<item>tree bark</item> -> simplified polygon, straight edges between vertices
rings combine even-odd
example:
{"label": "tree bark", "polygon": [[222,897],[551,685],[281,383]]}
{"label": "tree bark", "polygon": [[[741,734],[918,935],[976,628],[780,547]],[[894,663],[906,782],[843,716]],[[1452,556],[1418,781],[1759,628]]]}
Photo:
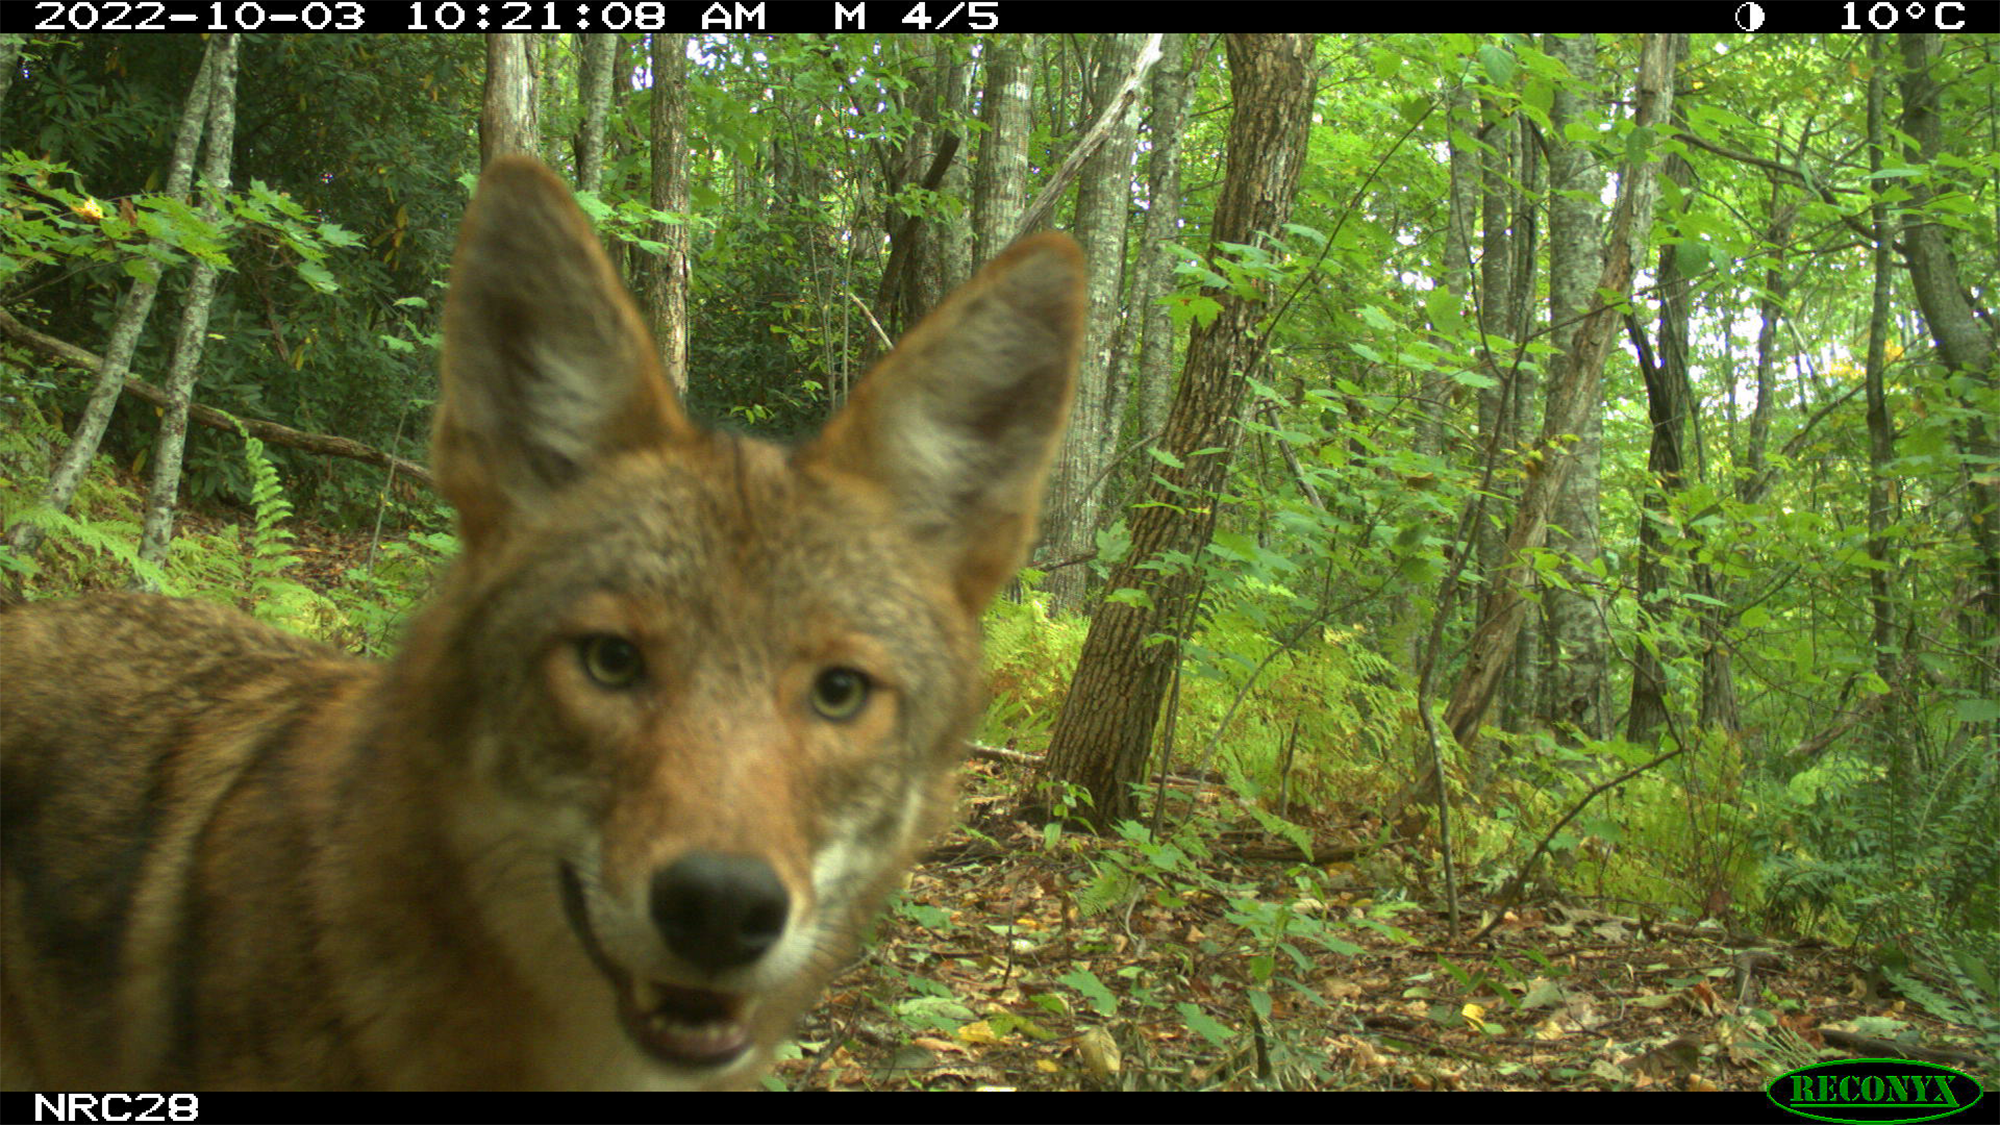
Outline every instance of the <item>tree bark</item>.
{"label": "tree bark", "polygon": [[[1507,408],[1516,365],[1508,362],[1513,350],[1494,352],[1488,340],[1512,337],[1511,303],[1511,185],[1516,179],[1514,164],[1516,117],[1499,117],[1491,100],[1480,100],[1484,144],[1478,151],[1481,227],[1476,308],[1485,373],[1491,382],[1477,391],[1477,420],[1481,446],[1491,458],[1504,457],[1503,450],[1517,445],[1509,436],[1511,413]],[[1487,518],[1478,522],[1472,530],[1480,574],[1488,580],[1499,569],[1503,537],[1497,521],[1505,512],[1493,510],[1500,503],[1496,497],[1488,500]]]}
{"label": "tree bark", "polygon": [[[1507,337],[1524,343],[1532,332],[1535,308],[1535,269],[1539,254],[1536,204],[1543,188],[1542,143],[1532,121],[1523,118],[1517,125],[1515,171],[1518,186],[1512,195],[1516,201],[1508,241],[1512,259],[1512,275],[1508,286],[1509,312]],[[1539,593],[1526,612],[1530,623],[1518,632],[1514,658],[1502,682],[1501,725],[1504,730],[1522,732],[1539,708],[1537,699],[1541,686],[1542,600],[1539,577],[1529,576]],[[1518,447],[1537,421],[1540,389],[1536,366],[1521,361],[1519,352],[1508,366],[1509,416],[1506,422],[1507,444]]]}
{"label": "tree bark", "polygon": [[1172,288],[1176,256],[1168,244],[1177,238],[1181,209],[1180,158],[1183,126],[1190,90],[1186,35],[1170,34],[1162,37],[1162,60],[1154,74],[1147,179],[1149,204],[1143,227],[1139,257],[1141,267],[1133,301],[1143,320],[1137,388],[1138,434],[1158,436],[1164,429],[1172,391],[1172,366],[1175,338],[1170,311],[1163,302]]}
{"label": "tree bark", "polygon": [[1902,76],[1903,130],[1913,140],[1908,162],[1926,169],[1928,174],[1900,181],[1911,193],[1904,230],[1913,293],[1951,378],[1964,380],[1965,389],[1954,394],[1969,410],[1961,445],[1966,462],[1965,514],[1979,555],[1975,608],[1963,621],[1969,647],[1979,653],[1972,690],[1976,696],[1992,686],[1993,645],[2000,636],[2000,476],[1990,468],[2000,460],[1993,422],[1978,401],[1993,384],[1996,348],[1990,324],[1982,322],[1960,280],[1959,263],[1946,227],[1924,217],[1937,193],[1931,181],[1948,174],[1935,163],[1944,152],[1940,101],[1944,90],[1933,71],[1939,62],[1940,36],[1907,32],[1899,37],[1906,72]]}
{"label": "tree bark", "polygon": [[482,111],[479,124],[481,168],[505,152],[538,155],[540,146],[538,89],[532,57],[535,35],[491,33],[486,36],[487,64]]}
{"label": "tree bark", "polygon": [[[1641,631],[1651,633],[1652,644],[1636,644],[1626,739],[1637,744],[1649,741],[1667,716],[1666,667],[1681,655],[1682,646],[1674,639],[1682,623],[1681,603],[1673,590],[1671,555],[1678,555],[1686,533],[1672,513],[1673,499],[1685,488],[1684,437],[1688,411],[1688,340],[1692,286],[1679,265],[1679,243],[1661,245],[1656,276],[1661,308],[1654,357],[1640,346],[1640,366],[1647,393],[1650,433],[1647,479],[1641,490],[1637,576],[1637,600]],[[1685,189],[1692,171],[1679,155],[1668,156],[1661,173]]]}
{"label": "tree bark", "polygon": [[0,108],[4,108],[5,98],[17,70],[22,47],[26,37],[16,33],[0,34]]}
{"label": "tree bark", "polygon": [[[1461,746],[1470,746],[1510,655],[1526,609],[1523,586],[1527,568],[1523,553],[1545,543],[1553,502],[1574,466],[1575,454],[1560,440],[1582,430],[1584,418],[1598,400],[1600,375],[1618,322],[1616,310],[1609,301],[1595,306],[1575,328],[1564,350],[1576,359],[1562,381],[1551,386],[1542,434],[1542,471],[1528,476],[1507,540],[1502,570],[1493,576],[1468,653],[1467,661],[1444,717]],[[1611,241],[1597,286],[1618,299],[1629,293],[1635,266],[1649,236],[1657,195],[1657,149],[1647,149],[1649,159],[1626,162],[1613,215]],[[1686,36],[1648,34],[1641,42],[1635,126],[1651,133],[1671,110],[1673,72]]]}
{"label": "tree bark", "polygon": [[685,398],[688,389],[687,350],[688,343],[687,292],[690,279],[690,239],[686,221],[690,201],[686,36],[658,33],[652,39],[651,171],[650,198],[652,208],[675,214],[684,221],[653,224],[651,238],[667,247],[666,252],[645,257],[642,267],[647,308],[664,369],[677,394]]}
{"label": "tree bark", "polygon": [[[162,412],[152,460],[152,471],[138,554],[141,559],[157,565],[164,564],[171,539],[186,440],[189,406],[201,361],[212,306],[217,269],[204,259],[195,259],[167,381],[168,404]],[[214,70],[205,140],[207,148],[201,187],[207,189],[202,203],[203,219],[219,228],[223,222],[222,196],[230,190],[231,158],[235,135],[235,93],[239,35],[222,35]]]}
{"label": "tree bark", "polygon": [[[1155,569],[1170,551],[1200,557],[1213,530],[1214,512],[1240,431],[1235,423],[1246,378],[1263,343],[1256,332],[1266,306],[1225,292],[1216,318],[1192,335],[1185,369],[1160,444],[1180,465],[1161,465],[1133,517],[1133,548],[1110,580],[1113,591],[1135,590],[1133,598],[1109,596],[1095,610],[1075,678],[1056,722],[1045,768],[1048,776],[1082,786],[1092,797],[1091,821],[1103,827],[1132,814],[1131,785],[1142,776],[1161,702],[1179,652],[1177,643],[1148,644],[1155,635],[1186,628],[1198,577],[1189,569]],[[1231,34],[1226,39],[1234,106],[1227,149],[1225,177],[1215,213],[1212,254],[1225,242],[1254,243],[1259,232],[1277,233],[1288,219],[1305,155],[1312,102],[1314,37],[1294,34]]]}
{"label": "tree bark", "polygon": [[595,193],[602,190],[606,125],[611,103],[614,81],[614,63],[619,43],[616,34],[595,33],[579,35],[578,89],[582,113],[573,145],[578,187],[582,190]]}
{"label": "tree bark", "polygon": [[[1890,555],[1887,533],[1891,516],[1887,484],[1895,451],[1884,386],[1887,336],[1891,330],[1892,246],[1893,231],[1887,202],[1879,192],[1871,205],[1871,226],[1876,235],[1873,257],[1874,280],[1865,373],[1867,401],[1866,420],[1870,439],[1868,509],[1870,574],[1871,638],[1878,674],[1888,683],[1895,676],[1894,629],[1889,591]],[[1870,65],[1867,101],[1870,174],[1881,174],[1886,144],[1883,117],[1885,59],[1880,36],[1868,37]]]}
{"label": "tree bark", "polygon": [[[1106,465],[1118,437],[1119,418],[1112,416],[1110,383],[1120,375],[1112,369],[1113,344],[1125,311],[1121,296],[1133,153],[1136,144],[1138,99],[1118,103],[1119,89],[1140,55],[1142,36],[1126,33],[1096,39],[1096,97],[1099,105],[1125,107],[1080,175],[1075,232],[1090,264],[1089,315],[1068,427],[1054,466],[1044,510],[1044,529],[1049,551],[1059,558],[1074,558],[1091,549],[1098,526]],[[1084,565],[1050,571],[1046,585],[1055,611],[1081,611],[1091,570]]]}
{"label": "tree bark", "polygon": [[1031,132],[1031,74],[1037,39],[1023,35],[998,35],[987,37],[986,78],[980,116],[987,129],[980,138],[974,188],[974,215],[977,260],[984,262],[998,255],[1012,238],[1025,208],[1029,140]]}
{"label": "tree bark", "polygon": [[[1603,428],[1602,394],[1585,405],[1574,451],[1575,465],[1555,497],[1549,543],[1569,556],[1560,573],[1574,589],[1549,586],[1544,591],[1549,643],[1545,720],[1558,729],[1573,729],[1577,737],[1600,740],[1608,736],[1608,640],[1599,578],[1588,567],[1601,556],[1599,483]],[[1558,86],[1551,107],[1549,257],[1550,322],[1554,339],[1574,344],[1573,329],[1597,298],[1590,288],[1602,271],[1602,171],[1588,147],[1570,142],[1564,129],[1569,123],[1593,120],[1596,115],[1577,92]],[[1596,39],[1588,34],[1571,37],[1547,36],[1544,47],[1588,90],[1598,81]],[[1551,359],[1551,388],[1564,382],[1578,357],[1566,349]]]}
{"label": "tree bark", "polygon": [[[949,207],[954,202],[969,202],[969,151],[963,146],[961,121],[969,105],[971,68],[948,37],[935,35],[931,41],[934,52],[932,93],[924,114],[932,139],[929,147],[937,151],[949,136],[955,157],[945,164],[934,189]],[[970,227],[963,217],[949,213],[928,219],[916,248],[918,258],[917,283],[907,322],[913,324],[972,276],[973,244]]]}

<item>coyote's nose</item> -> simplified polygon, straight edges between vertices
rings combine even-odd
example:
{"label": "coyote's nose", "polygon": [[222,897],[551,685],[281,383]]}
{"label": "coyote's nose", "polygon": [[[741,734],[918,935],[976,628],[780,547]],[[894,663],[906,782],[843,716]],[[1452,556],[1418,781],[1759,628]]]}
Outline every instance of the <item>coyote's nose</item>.
{"label": "coyote's nose", "polygon": [[650,903],[654,921],[671,952],[700,969],[717,972],[749,964],[764,954],[782,936],[789,909],[787,890],[767,862],[753,857],[692,852],[655,875]]}

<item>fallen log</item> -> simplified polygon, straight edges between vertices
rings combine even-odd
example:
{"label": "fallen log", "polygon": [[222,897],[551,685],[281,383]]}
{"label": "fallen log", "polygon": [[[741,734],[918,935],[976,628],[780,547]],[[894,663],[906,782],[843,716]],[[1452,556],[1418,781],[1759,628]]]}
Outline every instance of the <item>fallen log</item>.
{"label": "fallen log", "polygon": [[[349,439],[302,431],[273,422],[249,418],[238,418],[220,410],[199,404],[190,404],[189,417],[193,422],[234,433],[238,420],[249,434],[269,444],[306,452],[348,459],[387,468],[434,491],[435,483],[427,467]],[[27,327],[4,310],[0,310],[0,334],[62,363],[95,373],[101,364],[101,358],[90,351]],[[123,384],[124,392],[162,409],[169,398],[166,391],[154,385],[129,378]]]}

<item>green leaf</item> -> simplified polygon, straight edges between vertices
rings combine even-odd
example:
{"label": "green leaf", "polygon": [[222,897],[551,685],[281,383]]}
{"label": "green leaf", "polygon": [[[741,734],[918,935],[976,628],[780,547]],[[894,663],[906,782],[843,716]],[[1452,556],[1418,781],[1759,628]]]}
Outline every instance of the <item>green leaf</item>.
{"label": "green leaf", "polygon": [[331,273],[319,263],[307,260],[303,260],[298,263],[297,269],[302,279],[318,292],[330,294],[339,291],[340,286]]}
{"label": "green leaf", "polygon": [[1497,46],[1486,43],[1478,48],[1477,55],[1492,84],[1502,86],[1510,84],[1518,71],[1518,66],[1512,54]]}
{"label": "green leaf", "polygon": [[1056,979],[1083,996],[1099,1014],[1107,1017],[1115,1014],[1117,1007],[1117,998],[1094,973],[1087,970],[1075,970]]}
{"label": "green leaf", "polygon": [[1225,1047],[1233,1040],[1233,1032],[1215,1020],[1193,1003],[1181,1002],[1176,1005],[1189,1028],[1195,1031],[1217,1047]]}
{"label": "green leaf", "polygon": [[1145,591],[1136,588],[1124,587],[1106,594],[1104,600],[1143,609],[1154,609],[1153,601]]}
{"label": "green leaf", "polygon": [[1960,699],[1956,705],[1955,711],[1958,721],[1965,723],[1981,723],[2000,718],[2000,702],[1988,699]]}
{"label": "green leaf", "polygon": [[1364,305],[1356,310],[1356,314],[1366,325],[1380,330],[1393,332],[1397,330],[1397,326],[1379,307],[1372,305]]}

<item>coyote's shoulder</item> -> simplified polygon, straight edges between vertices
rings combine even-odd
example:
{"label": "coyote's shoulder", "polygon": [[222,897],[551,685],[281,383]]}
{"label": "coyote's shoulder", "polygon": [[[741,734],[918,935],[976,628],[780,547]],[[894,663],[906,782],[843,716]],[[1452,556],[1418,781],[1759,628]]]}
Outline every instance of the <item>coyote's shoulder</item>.
{"label": "coyote's shoulder", "polygon": [[132,594],[33,604],[0,615],[0,1085],[69,1089],[686,1087],[746,1085],[854,947],[866,916],[946,813],[964,732],[982,703],[977,615],[1018,564],[1031,534],[1046,466],[1066,414],[1081,320],[1082,261],[1066,238],[1032,238],[1000,258],[905,337],[815,440],[790,450],[692,425],[661,378],[652,342],[568,193],[533,161],[503,157],[483,177],[455,256],[433,458],[440,486],[458,510],[462,556],[389,663],[359,661],[216,606]]}

